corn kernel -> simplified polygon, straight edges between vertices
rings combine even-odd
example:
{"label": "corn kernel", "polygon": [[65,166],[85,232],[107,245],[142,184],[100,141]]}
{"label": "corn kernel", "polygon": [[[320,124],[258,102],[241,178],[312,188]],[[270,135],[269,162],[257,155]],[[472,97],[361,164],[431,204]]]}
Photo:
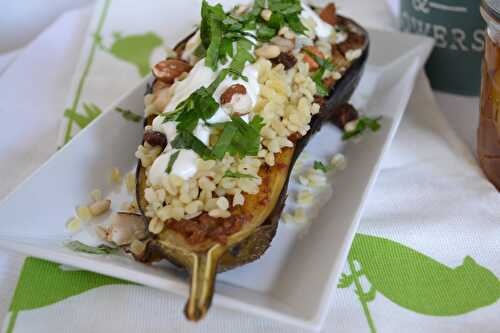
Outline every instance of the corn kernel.
{"label": "corn kernel", "polygon": [[346,159],[344,155],[340,153],[338,153],[334,155],[331,160],[331,165],[335,167],[336,169],[343,170],[346,168],[347,164],[347,163]]}
{"label": "corn kernel", "polygon": [[126,179],[126,184],[127,190],[129,194],[133,194],[135,191],[136,185],[136,181],[134,173],[131,172],[127,174]]}
{"label": "corn kernel", "polygon": [[116,184],[118,185],[120,184],[122,180],[122,176],[120,171],[118,168],[114,167],[113,167],[111,171],[111,181]]}
{"label": "corn kernel", "polygon": [[87,206],[80,206],[76,208],[76,213],[79,219],[86,222],[87,221],[88,221],[92,218],[92,214],[90,210]]}
{"label": "corn kernel", "polygon": [[154,234],[159,234],[164,228],[164,221],[161,220],[161,219],[154,217],[150,222],[148,228],[149,231]]}
{"label": "corn kernel", "polygon": [[294,218],[291,214],[287,213],[284,213],[282,216],[283,221],[286,223],[291,223],[295,222]]}
{"label": "corn kernel", "polygon": [[294,218],[297,223],[305,223],[306,221],[306,217],[304,209],[300,208],[299,208],[295,210],[294,214]]}
{"label": "corn kernel", "polygon": [[314,198],[312,193],[308,191],[302,191],[298,193],[297,199],[297,203],[300,205],[308,205],[312,204]]}
{"label": "corn kernel", "polygon": [[81,221],[79,218],[75,217],[73,217],[66,223],[66,227],[68,230],[69,231],[73,233],[79,231],[81,226]]}
{"label": "corn kernel", "polygon": [[94,201],[98,201],[102,199],[102,194],[100,190],[98,189],[94,189],[90,194],[90,195],[93,200]]}

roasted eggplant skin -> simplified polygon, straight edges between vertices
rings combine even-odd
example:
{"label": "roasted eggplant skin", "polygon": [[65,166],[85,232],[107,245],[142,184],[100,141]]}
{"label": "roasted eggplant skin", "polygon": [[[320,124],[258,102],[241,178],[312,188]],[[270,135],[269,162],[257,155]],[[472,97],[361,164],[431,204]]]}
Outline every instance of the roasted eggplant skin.
{"label": "roasted eggplant skin", "polygon": [[[345,17],[338,16],[342,25],[359,35],[364,36],[364,43],[361,56],[353,61],[340,80],[336,82],[329,95],[323,100],[320,112],[311,119],[309,132],[294,142],[293,154],[290,159],[285,181],[279,196],[266,220],[261,224],[249,235],[238,243],[230,245],[216,260],[214,264],[217,268],[210,270],[211,280],[199,282],[207,285],[204,293],[207,299],[199,300],[200,304],[194,304],[196,282],[199,271],[197,262],[195,263],[184,254],[168,249],[161,245],[156,236],[151,234],[144,255],[136,259],[146,263],[150,263],[165,259],[177,266],[185,269],[191,274],[191,294],[185,309],[186,317],[191,320],[198,320],[202,318],[208,309],[212,300],[215,276],[217,272],[223,272],[256,260],[262,256],[269,247],[276,233],[280,217],[284,207],[287,196],[287,190],[290,176],[293,166],[312,136],[319,131],[324,123],[331,120],[336,108],[348,102],[359,83],[363,74],[369,53],[369,37],[368,32],[354,21]],[[144,213],[146,203],[144,198],[145,180],[145,171],[139,160],[136,175],[137,184],[136,191],[137,203],[147,226],[148,220]],[[178,44],[175,50],[180,53],[192,34]],[[204,258],[208,260],[206,254],[194,253],[192,258]],[[150,123],[152,119],[146,119],[145,125]],[[146,93],[152,93],[151,85]],[[206,263],[199,264],[205,267]]]}

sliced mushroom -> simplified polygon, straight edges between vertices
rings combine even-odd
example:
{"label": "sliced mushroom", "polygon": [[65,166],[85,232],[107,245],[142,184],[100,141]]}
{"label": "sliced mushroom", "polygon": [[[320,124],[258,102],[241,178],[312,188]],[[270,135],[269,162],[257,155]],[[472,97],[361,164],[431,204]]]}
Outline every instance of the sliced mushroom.
{"label": "sliced mushroom", "polygon": [[111,226],[108,231],[107,236],[107,240],[114,243],[119,246],[127,245],[132,243],[136,239],[138,235],[146,235],[146,227],[144,219],[141,215],[137,214],[125,213],[120,212],[113,217],[113,221]]}

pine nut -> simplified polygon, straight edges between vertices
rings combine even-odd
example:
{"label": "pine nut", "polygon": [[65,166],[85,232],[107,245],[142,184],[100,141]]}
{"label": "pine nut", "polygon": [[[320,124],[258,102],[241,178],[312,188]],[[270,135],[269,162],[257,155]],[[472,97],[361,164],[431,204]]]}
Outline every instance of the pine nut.
{"label": "pine nut", "polygon": [[347,123],[344,128],[345,132],[352,132],[356,130],[358,122],[358,120],[354,120]]}
{"label": "pine nut", "polygon": [[160,219],[155,217],[150,221],[148,229],[151,233],[156,234],[157,234],[161,233],[164,228],[164,221],[160,220]]}
{"label": "pine nut", "polygon": [[100,200],[93,203],[89,206],[89,209],[91,213],[93,216],[97,216],[101,215],[107,211],[108,211],[111,205],[111,200],[107,199],[108,200]]}
{"label": "pine nut", "polygon": [[261,16],[265,21],[269,21],[272,15],[272,11],[268,9],[263,9],[261,12]]}
{"label": "pine nut", "polygon": [[85,222],[90,220],[92,217],[92,215],[88,207],[86,206],[79,206],[78,208],[77,206],[76,213],[77,217],[81,220]]}
{"label": "pine nut", "polygon": [[278,47],[279,46],[267,44],[263,46],[256,50],[256,54],[258,57],[262,57],[268,59],[272,59],[278,57],[281,52],[280,48]]}
{"label": "pine nut", "polygon": [[279,47],[281,52],[288,52],[292,50],[295,46],[295,45],[294,41],[291,40],[283,37],[277,36],[276,36],[271,39],[271,43]]}

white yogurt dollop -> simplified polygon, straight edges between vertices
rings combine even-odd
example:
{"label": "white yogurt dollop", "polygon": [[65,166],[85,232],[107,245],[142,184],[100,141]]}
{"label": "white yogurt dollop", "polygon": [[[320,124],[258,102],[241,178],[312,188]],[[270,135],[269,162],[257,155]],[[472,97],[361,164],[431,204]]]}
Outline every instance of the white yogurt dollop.
{"label": "white yogurt dollop", "polygon": [[305,20],[312,20],[315,24],[315,31],[316,35],[320,38],[327,38],[331,35],[333,31],[333,27],[329,24],[323,21],[319,16],[309,5],[302,3],[302,7],[303,9],[301,14],[301,18]]}
{"label": "white yogurt dollop", "polygon": [[196,161],[198,156],[193,150],[179,149],[181,150],[172,149],[159,156],[154,162],[149,171],[148,179],[153,186],[161,185],[161,180],[163,175],[167,174],[166,171],[171,157],[175,152],[179,151],[179,154],[172,167],[171,174],[174,174],[186,180],[193,176],[197,172]]}
{"label": "white yogurt dollop", "polygon": [[193,132],[193,135],[206,145],[208,145],[209,141],[209,137],[211,132],[211,129],[200,120],[199,120],[197,125]]}
{"label": "white yogurt dollop", "polygon": [[176,127],[178,123],[174,121],[170,121],[164,122],[164,117],[158,116],[153,120],[152,127],[154,131],[157,131],[162,133],[166,136],[168,143],[170,143],[174,140],[176,135],[177,135],[177,131]]}

